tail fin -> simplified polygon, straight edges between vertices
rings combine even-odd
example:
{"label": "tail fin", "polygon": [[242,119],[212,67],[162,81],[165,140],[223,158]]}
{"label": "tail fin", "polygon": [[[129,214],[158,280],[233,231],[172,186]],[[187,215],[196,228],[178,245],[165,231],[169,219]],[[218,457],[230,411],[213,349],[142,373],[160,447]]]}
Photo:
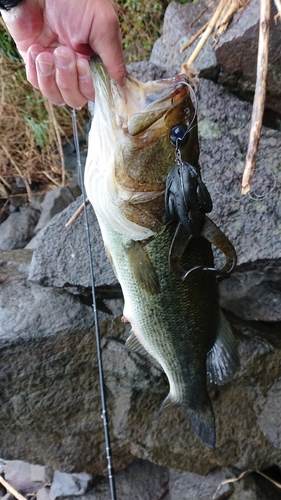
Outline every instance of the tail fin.
{"label": "tail fin", "polygon": [[[215,420],[214,414],[210,400],[209,403],[207,403],[199,409],[193,409],[184,404],[185,405],[179,405],[185,407],[191,423],[195,433],[202,443],[212,448],[215,448],[216,441]],[[164,409],[178,404],[172,402],[169,394],[164,400],[155,418],[156,419],[158,418]]]}
{"label": "tail fin", "polygon": [[191,408],[187,408],[187,413],[195,433],[202,443],[210,447],[211,448],[215,448],[216,440],[215,419],[211,403],[204,407],[196,410]]}

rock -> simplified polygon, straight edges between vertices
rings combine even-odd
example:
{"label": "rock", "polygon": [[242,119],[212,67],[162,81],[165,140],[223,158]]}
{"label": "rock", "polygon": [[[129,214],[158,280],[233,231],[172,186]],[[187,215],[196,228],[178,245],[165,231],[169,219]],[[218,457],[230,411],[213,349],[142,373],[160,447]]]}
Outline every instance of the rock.
{"label": "rock", "polygon": [[[78,470],[95,469],[101,473],[104,467],[103,458],[99,459],[100,447],[96,444],[103,441],[103,428],[100,416],[100,397],[95,344],[92,309],[82,303],[71,294],[51,288],[46,289],[35,284],[28,282],[27,278],[32,251],[16,250],[11,252],[0,252],[1,283],[0,288],[0,347],[1,353],[0,376],[1,403],[0,408],[0,420],[5,432],[1,433],[0,448],[0,456],[8,460],[18,457],[25,460],[71,471],[74,467]],[[128,329],[120,320],[123,304],[115,301],[116,319],[104,314],[99,314],[101,337],[107,331],[110,337],[115,336],[115,331],[123,332]],[[119,468],[131,462],[132,458],[126,450],[120,450]],[[119,347],[125,341],[119,340]]]}
{"label": "rock", "polygon": [[38,222],[34,230],[35,234],[39,232],[42,228],[46,226],[53,216],[60,212],[76,199],[81,194],[81,190],[78,186],[74,184],[62,187],[59,187],[47,192],[44,198],[43,204],[43,208]]}
{"label": "rock", "polygon": [[64,473],[59,471],[55,471],[54,474],[53,481],[50,488],[49,495],[50,500],[55,500],[63,497],[76,496],[74,497],[80,496],[84,494],[88,488],[90,483],[92,480],[92,476],[83,472],[79,474],[72,474]]}
{"label": "rock", "polygon": [[[51,221],[45,229],[38,235],[37,248],[34,253],[30,269],[29,278],[32,282],[45,286],[52,286],[60,288],[67,287],[72,293],[83,291],[91,287],[90,277],[88,252],[84,218],[83,212],[73,225],[66,228],[65,225],[75,212],[82,202],[82,197],[80,197],[65,210],[57,216],[56,221]],[[91,242],[95,276],[95,282],[97,287],[116,287],[117,281],[110,265],[104,251],[104,247],[99,227],[92,207],[88,206],[87,210],[89,219],[89,224],[91,232]]]}
{"label": "rock", "polygon": [[[259,29],[260,4],[259,0],[251,0],[241,12],[237,12],[225,33],[221,36],[219,41],[215,48],[215,54],[217,62],[220,68],[218,82],[223,85],[227,86],[232,92],[238,93],[241,98],[252,101],[254,93],[256,78],[258,45]],[[281,57],[280,34],[280,24],[275,19],[277,11],[273,0],[271,3],[269,47],[268,52],[268,69],[266,85],[267,92],[266,107],[274,117],[281,117],[281,106],[280,102],[281,92],[280,88],[281,78]]]}
{"label": "rock", "polygon": [[[255,87],[258,46],[259,18],[259,0],[252,0],[235,14],[226,31],[216,38],[216,44],[211,36],[192,65],[193,68],[201,78],[207,78],[226,86],[229,90],[238,94],[240,98],[252,101]],[[199,39],[195,40],[191,46],[180,55],[180,49],[205,23],[211,19],[213,8],[204,11],[209,4],[208,0],[203,0],[182,5],[172,1],[168,6],[165,13],[162,36],[155,42],[151,55],[150,61],[169,70],[173,75],[180,71],[182,63],[186,62],[198,43]],[[271,6],[268,71],[266,84],[267,90],[265,121],[278,128],[281,115],[280,95],[281,91],[281,75],[280,71],[281,61],[280,28],[274,18],[277,12],[273,0]]]}
{"label": "rock", "polygon": [[280,181],[281,175],[278,150],[281,146],[281,137],[280,132],[263,127],[252,190],[247,196],[242,196],[240,192],[251,117],[251,106],[236,99],[222,88],[206,80],[201,80],[199,90],[199,108],[198,112],[200,149],[200,161],[203,179],[207,186],[213,201],[213,210],[209,216],[225,233],[233,243],[238,257],[237,276],[235,272],[229,279],[221,283],[222,306],[246,320],[280,321],[280,316],[281,285],[280,278],[281,249],[280,244]]}
{"label": "rock", "polygon": [[[163,497],[157,495],[169,479],[169,470],[165,467],[155,465],[145,460],[135,460],[131,465],[116,474],[115,478],[116,496],[118,499],[127,500],[131,499],[138,500],[150,500]],[[108,500],[110,497],[110,493],[109,482],[107,478],[104,478],[90,491],[86,495],[82,496],[80,500]]]}
{"label": "rock", "polygon": [[[195,24],[191,28],[190,25],[207,6],[209,4],[208,0],[201,0],[201,1],[182,5],[176,2],[171,2],[168,6],[165,13],[162,36],[155,42],[150,58],[150,62],[170,70],[173,75],[180,73],[182,63],[186,62],[199,40],[195,41],[187,50],[180,54],[181,47],[210,19],[210,11],[205,12]],[[195,61],[193,65],[194,70],[197,71],[200,77],[215,79],[217,78],[219,70],[210,38],[199,56]]]}
{"label": "rock", "polygon": [[225,484],[219,487],[224,481],[234,476],[234,472],[229,469],[215,469],[206,476],[202,476],[198,474],[172,469],[170,469],[169,490],[170,500],[182,500],[185,498],[189,500],[221,500],[225,498],[232,498],[232,492],[234,491],[234,487],[232,483]]}
{"label": "rock", "polygon": [[281,301],[280,286],[281,280],[279,260],[275,267],[265,265],[262,270],[257,269],[248,271],[234,272],[230,278],[220,283],[220,301],[221,307],[235,314],[239,313],[239,317],[245,320],[254,321],[263,321],[274,322],[281,321]]}
{"label": "rock", "polygon": [[18,249],[22,248],[30,241],[34,234],[34,229],[36,225],[40,215],[38,211],[30,206],[22,206],[19,212],[12,213],[0,226],[0,250],[7,250]]}
{"label": "rock", "polygon": [[48,500],[50,499],[49,488],[45,487],[44,487],[37,491],[36,498],[36,500]]}
{"label": "rock", "polygon": [[38,465],[34,465],[24,462],[20,460],[13,460],[6,463],[4,470],[5,480],[16,490],[24,495],[31,493],[35,493],[47,483],[49,483],[52,479],[52,471],[46,467]]}
{"label": "rock", "polygon": [[[27,281],[28,265],[32,252],[21,250],[1,253],[1,268],[7,279],[0,286],[0,347],[1,351],[0,382],[2,401],[0,408],[0,422],[5,429],[0,442],[0,455],[6,459],[17,457],[70,472],[74,470],[102,474],[105,470],[104,443],[95,342],[92,327],[92,311],[69,293],[52,288],[44,288]],[[120,321],[122,304],[118,305],[113,319],[100,313],[100,324],[104,369],[114,465],[117,470],[130,464],[133,457],[147,459],[154,463],[203,475],[219,465],[226,466],[231,465],[241,470],[264,468],[274,464],[281,465],[281,456],[278,438],[280,432],[278,415],[281,410],[281,394],[279,388],[281,378],[280,325],[264,334],[264,324],[247,325],[234,318],[229,318],[237,335],[241,360],[241,368],[233,380],[222,387],[208,386],[216,415],[217,447],[214,451],[201,444],[195,435],[183,408],[174,408],[166,411],[155,421],[155,416],[168,389],[164,373],[149,356],[124,352],[124,346],[130,327]],[[270,414],[270,423],[266,426],[266,414]]]}
{"label": "rock", "polygon": [[145,82],[151,80],[169,78],[177,74],[178,72],[176,68],[166,68],[150,61],[141,61],[135,62],[127,65],[127,69],[128,73],[129,73],[137,78],[141,81]]}
{"label": "rock", "polygon": [[240,192],[241,182],[251,117],[251,106],[236,99],[221,87],[202,79],[200,86],[199,107],[199,115],[200,161],[203,178],[212,196],[214,208],[210,216],[229,236],[237,251],[239,265],[256,261],[279,259],[280,253],[279,221],[280,189],[279,179],[280,175],[278,152],[281,142],[281,136],[279,132],[263,127],[261,137],[258,157],[253,185],[249,196],[242,196]]}
{"label": "rock", "polygon": [[4,460],[0,458],[0,475],[2,475],[7,462]]}

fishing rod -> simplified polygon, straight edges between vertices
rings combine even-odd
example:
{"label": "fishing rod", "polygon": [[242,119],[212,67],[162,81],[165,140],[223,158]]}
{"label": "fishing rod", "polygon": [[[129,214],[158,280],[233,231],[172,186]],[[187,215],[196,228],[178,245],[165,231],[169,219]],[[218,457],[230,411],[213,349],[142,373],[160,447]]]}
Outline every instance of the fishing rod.
{"label": "fishing rod", "polygon": [[105,390],[104,376],[101,349],[100,334],[95,285],[94,269],[92,256],[89,225],[86,200],[86,195],[83,176],[80,153],[77,124],[76,112],[74,108],[72,110],[72,118],[74,141],[77,159],[77,165],[79,173],[83,199],[85,222],[90,272],[92,295],[92,307],[94,316],[94,320],[96,343],[99,375],[102,410],[102,415],[104,430],[107,464],[108,474],[111,496],[111,500],[117,500],[116,494],[114,472],[112,461],[112,457],[109,432],[107,410]]}

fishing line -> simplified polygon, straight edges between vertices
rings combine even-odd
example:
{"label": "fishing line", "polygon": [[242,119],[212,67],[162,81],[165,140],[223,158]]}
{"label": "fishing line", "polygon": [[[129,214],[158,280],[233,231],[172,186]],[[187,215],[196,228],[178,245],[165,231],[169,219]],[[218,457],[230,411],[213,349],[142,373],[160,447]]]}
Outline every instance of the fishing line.
{"label": "fishing line", "polygon": [[[194,106],[194,113],[191,122],[180,142],[184,141],[185,138],[187,134],[191,131],[193,127],[192,126],[196,118],[198,111],[198,100],[195,92],[191,85],[187,82],[183,80],[176,83],[173,88],[175,88],[180,85],[186,85],[189,89],[191,96],[191,100]],[[196,125],[197,124],[193,125],[196,126]]]}
{"label": "fishing line", "polygon": [[75,109],[72,109],[72,118],[74,141],[77,159],[77,164],[80,180],[83,198],[86,231],[88,252],[90,272],[92,295],[92,306],[94,317],[94,322],[95,330],[98,364],[102,409],[102,413],[101,417],[103,421],[106,450],[107,465],[111,496],[111,500],[116,500],[116,495],[114,473],[112,462],[112,457],[109,432],[106,400],[103,367],[101,351],[100,333],[95,286],[95,281],[91,246],[89,225],[86,200],[86,196],[80,154],[76,113]]}

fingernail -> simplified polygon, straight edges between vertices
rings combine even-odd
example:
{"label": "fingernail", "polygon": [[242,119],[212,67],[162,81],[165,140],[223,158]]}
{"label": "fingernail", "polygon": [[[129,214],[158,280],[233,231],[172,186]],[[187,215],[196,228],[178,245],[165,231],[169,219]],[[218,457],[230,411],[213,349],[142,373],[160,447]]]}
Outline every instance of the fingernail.
{"label": "fingernail", "polygon": [[59,53],[54,53],[55,61],[57,66],[61,68],[68,68],[70,65],[71,61],[69,57],[61,54]]}
{"label": "fingernail", "polygon": [[45,61],[37,60],[37,63],[39,67],[40,72],[45,76],[47,76],[51,75],[54,71],[54,67],[53,63]]}

